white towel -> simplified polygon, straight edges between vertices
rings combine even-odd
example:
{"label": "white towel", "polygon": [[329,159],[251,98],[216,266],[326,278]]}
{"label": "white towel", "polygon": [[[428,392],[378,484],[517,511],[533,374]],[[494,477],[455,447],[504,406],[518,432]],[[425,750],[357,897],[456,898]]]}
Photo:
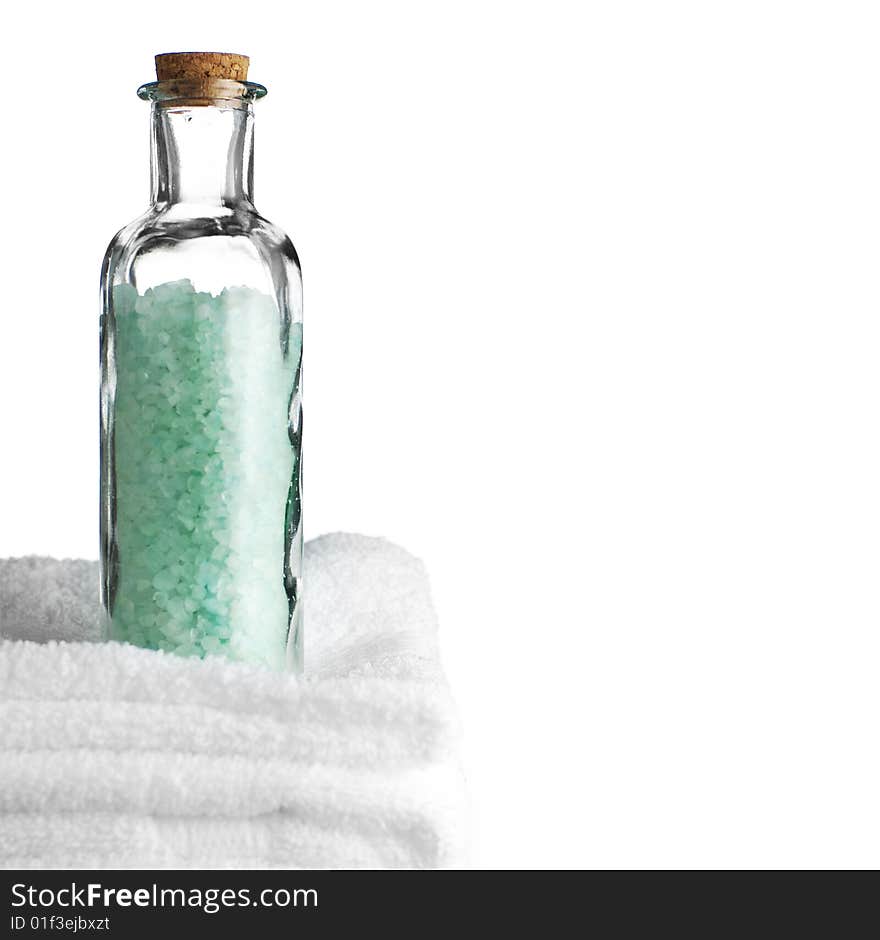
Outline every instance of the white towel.
{"label": "white towel", "polygon": [[302,679],[214,659],[201,662],[118,644],[97,644],[97,569],[93,562],[11,558],[0,562],[0,764],[0,866],[7,868],[171,868],[458,867],[464,863],[463,789],[457,758],[457,720],[438,659],[435,619],[422,564],[385,540],[334,534],[307,543],[306,677]]}

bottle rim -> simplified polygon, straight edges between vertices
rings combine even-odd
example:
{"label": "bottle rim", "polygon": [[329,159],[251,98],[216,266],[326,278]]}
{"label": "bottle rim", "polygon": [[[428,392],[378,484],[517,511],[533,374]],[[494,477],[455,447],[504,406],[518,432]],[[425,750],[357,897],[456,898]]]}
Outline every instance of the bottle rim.
{"label": "bottle rim", "polygon": [[207,79],[177,79],[145,83],[138,88],[137,94],[141,99],[165,104],[191,102],[199,102],[203,104],[222,103],[243,105],[248,102],[260,99],[268,93],[266,87],[258,83],[228,79],[211,78]]}

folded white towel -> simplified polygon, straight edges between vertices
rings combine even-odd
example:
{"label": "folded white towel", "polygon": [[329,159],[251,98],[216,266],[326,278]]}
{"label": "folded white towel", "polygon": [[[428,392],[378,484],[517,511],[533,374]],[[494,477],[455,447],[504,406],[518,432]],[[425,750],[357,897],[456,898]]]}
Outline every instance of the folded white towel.
{"label": "folded white towel", "polygon": [[456,758],[457,722],[437,654],[435,621],[422,564],[385,540],[336,534],[309,542],[306,553],[308,604],[306,677],[302,680],[220,660],[194,661],[117,644],[98,644],[95,563],[28,559],[0,560],[0,637],[87,642],[0,642],[0,866],[7,868],[445,867],[463,864],[463,790]]}

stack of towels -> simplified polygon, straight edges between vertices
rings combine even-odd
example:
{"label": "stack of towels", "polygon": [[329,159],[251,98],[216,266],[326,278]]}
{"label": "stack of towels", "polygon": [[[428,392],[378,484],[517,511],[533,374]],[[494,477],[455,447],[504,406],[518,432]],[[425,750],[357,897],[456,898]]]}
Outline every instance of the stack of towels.
{"label": "stack of towels", "polygon": [[386,540],[339,534],[313,540],[306,546],[306,675],[303,679],[219,660],[189,660],[119,644],[97,644],[96,563],[33,558],[0,560],[0,868],[431,868],[463,866],[465,857],[463,785],[457,757],[458,722],[438,656],[435,617],[422,564]]}

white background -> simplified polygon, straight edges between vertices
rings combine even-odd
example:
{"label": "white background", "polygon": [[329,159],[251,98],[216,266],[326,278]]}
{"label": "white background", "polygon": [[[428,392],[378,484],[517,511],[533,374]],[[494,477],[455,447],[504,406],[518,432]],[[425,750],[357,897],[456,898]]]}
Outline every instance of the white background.
{"label": "white background", "polygon": [[257,114],[256,204],[291,234],[304,265],[306,322],[306,534],[342,529],[389,536],[423,558],[431,571],[448,671],[464,718],[479,867],[876,866],[880,861],[877,745],[880,588],[880,450],[878,446],[880,310],[880,21],[876,4],[843,2],[464,2],[157,3],[18,4],[5,11],[0,386],[3,436],[0,554],[97,555],[97,279],[106,242],[147,203],[148,108],[133,92],[152,75],[152,53],[193,48],[250,53],[253,78],[270,86]]}

